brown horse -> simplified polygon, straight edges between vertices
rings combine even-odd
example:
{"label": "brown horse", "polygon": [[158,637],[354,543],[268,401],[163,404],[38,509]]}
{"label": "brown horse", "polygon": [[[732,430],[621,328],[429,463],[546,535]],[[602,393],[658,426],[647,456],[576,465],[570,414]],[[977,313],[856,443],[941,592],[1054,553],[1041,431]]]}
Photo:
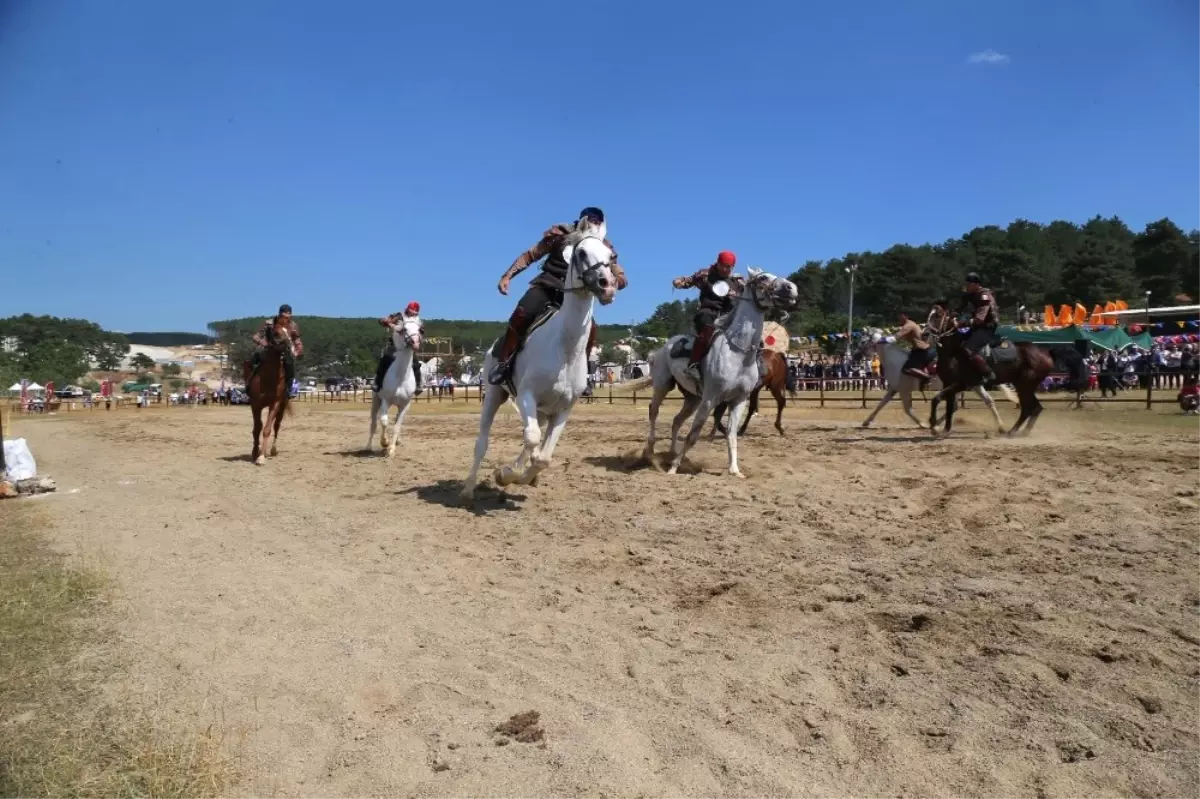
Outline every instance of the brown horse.
{"label": "brown horse", "polygon": [[[246,389],[253,417],[253,443],[251,459],[256,465],[264,465],[266,452],[273,457],[277,455],[276,439],[285,413],[291,413],[290,398],[290,386],[286,385],[284,356],[295,358],[295,349],[286,324],[276,318],[272,327],[267,330],[267,346],[262,355],[257,371],[252,374],[249,360],[243,366]],[[262,424],[262,411],[267,410],[266,425]]]}
{"label": "brown horse", "polygon": [[[767,370],[763,379],[750,395],[749,408],[738,432],[739,437],[744,436],[751,417],[757,412],[759,394],[763,387],[768,388],[776,400],[777,408],[775,427],[781,436],[785,435],[781,422],[783,410],[786,404],[787,365],[785,357],[777,351],[766,349],[762,354]],[[727,435],[727,430],[723,423],[723,418],[728,407],[728,403],[721,403],[714,410],[714,425],[723,435]]]}
{"label": "brown horse", "polygon": [[[1037,389],[1054,368],[1054,359],[1044,348],[1023,342],[1007,345],[1015,350],[1010,358],[999,361],[993,365],[996,381],[1011,401],[1011,396],[1005,384],[1011,384],[1016,392],[1016,400],[1020,409],[1018,421],[1007,433],[1010,438],[1022,433],[1022,426],[1027,424],[1023,431],[1026,436],[1031,432],[1043,408],[1036,395]],[[962,349],[964,338],[955,328],[956,324],[952,316],[947,314],[936,321],[931,315],[930,326],[936,337],[938,352],[937,372],[944,388],[932,398],[930,406],[930,429],[934,436],[939,435],[935,428],[939,400],[946,399],[947,404],[943,435],[951,432],[957,394],[977,386],[982,382],[982,378],[971,364],[965,362],[966,356]]]}

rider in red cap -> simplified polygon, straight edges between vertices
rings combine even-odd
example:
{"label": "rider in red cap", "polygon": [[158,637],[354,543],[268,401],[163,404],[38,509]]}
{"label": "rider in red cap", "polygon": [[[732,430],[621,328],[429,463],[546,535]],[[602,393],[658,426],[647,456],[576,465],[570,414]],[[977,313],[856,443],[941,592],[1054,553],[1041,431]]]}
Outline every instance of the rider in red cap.
{"label": "rider in red cap", "polygon": [[[387,343],[381,355],[375,378],[375,390],[379,391],[382,387],[383,379],[395,358],[396,352],[394,341],[389,331]],[[403,319],[415,320],[419,323],[420,304],[412,300],[402,312],[398,312],[382,318],[378,321],[382,326],[389,327],[398,323]],[[421,380],[421,362],[414,356],[413,361],[413,370],[416,382],[416,390],[414,396],[422,393]],[[423,335],[424,329],[422,325],[421,330]]]}
{"label": "rider in red cap", "polygon": [[[736,256],[731,251],[721,251],[714,264],[691,275],[674,279],[673,286],[678,289],[696,288],[700,290],[699,308],[693,319],[696,335],[687,369],[690,376],[700,382],[700,364],[711,343],[718,318],[732,311],[734,299],[741,291],[740,279],[733,276],[732,271],[736,263]],[[728,293],[723,297],[714,292],[714,286],[724,283],[729,287]]]}

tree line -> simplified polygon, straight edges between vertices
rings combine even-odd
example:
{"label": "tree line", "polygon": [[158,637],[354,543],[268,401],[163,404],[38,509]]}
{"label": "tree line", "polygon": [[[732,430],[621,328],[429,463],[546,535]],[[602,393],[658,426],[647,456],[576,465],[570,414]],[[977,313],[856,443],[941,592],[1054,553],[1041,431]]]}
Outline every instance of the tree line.
{"label": "tree line", "polygon": [[[388,332],[373,318],[345,318],[310,316],[293,316],[304,342],[304,358],[297,364],[300,374],[320,377],[331,376],[373,376],[381,352],[387,341]],[[494,321],[423,319],[426,339],[451,339],[456,355],[479,356],[504,332],[507,323]],[[241,364],[253,351],[252,337],[263,322],[263,318],[253,317],[212,322],[208,328],[227,350],[230,364]],[[602,345],[629,336],[629,327],[617,325],[601,325],[597,334]]]}
{"label": "tree line", "polygon": [[25,378],[41,382],[52,381],[60,387],[76,381],[92,368],[107,371],[117,371],[129,349],[129,342],[123,334],[103,330],[99,325],[86,320],[24,314],[0,319],[0,377],[0,389],[5,389]]}
{"label": "tree line", "polygon": [[[793,335],[818,336],[845,331],[849,306],[849,267],[855,264],[854,327],[894,324],[900,310],[920,319],[935,299],[956,299],[966,273],[975,271],[996,295],[1004,322],[1015,323],[1022,305],[1039,318],[1044,306],[1080,303],[1088,308],[1121,298],[1139,308],[1148,290],[1152,305],[1170,305],[1194,302],[1200,290],[1200,232],[1186,233],[1168,217],[1150,223],[1136,234],[1121,219],[1096,216],[1081,225],[1060,219],[1045,225],[1020,218],[1003,227],[986,225],[939,244],[896,244],[882,252],[853,252],[828,261],[809,260],[787,277],[798,286],[800,303],[786,324]],[[659,337],[690,330],[692,306],[689,301],[663,303],[637,329],[638,335]]]}

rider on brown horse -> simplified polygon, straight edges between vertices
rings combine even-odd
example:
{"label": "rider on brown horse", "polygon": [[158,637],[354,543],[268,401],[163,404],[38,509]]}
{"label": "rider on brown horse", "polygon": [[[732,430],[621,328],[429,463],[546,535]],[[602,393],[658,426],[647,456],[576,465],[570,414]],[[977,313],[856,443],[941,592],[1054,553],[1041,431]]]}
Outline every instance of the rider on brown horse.
{"label": "rider on brown horse", "polygon": [[[272,330],[278,320],[285,326],[291,339],[296,357],[302,356],[303,347],[298,326],[292,318],[292,309],[290,305],[284,303],[279,309],[277,317],[265,320],[253,337],[256,347],[251,357],[249,374],[255,374],[272,337]],[[290,390],[295,371],[295,363],[290,353],[281,351],[285,369],[285,386]]]}
{"label": "rider on brown horse", "polygon": [[[394,340],[389,331],[387,343],[382,353],[377,368],[374,385],[376,391],[381,390],[384,378],[388,370],[395,359],[396,351]],[[389,328],[403,320],[415,320],[419,323],[420,304],[413,300],[406,307],[404,311],[395,313],[380,319],[379,323],[383,326]],[[421,362],[414,356],[412,367],[416,382],[416,389],[413,396],[420,395],[423,391],[421,384]],[[424,329],[422,325],[421,332],[423,337]]]}
{"label": "rider on brown horse", "polygon": [[981,351],[990,344],[995,335],[999,319],[998,308],[993,294],[990,289],[983,288],[978,274],[973,272],[966,275],[964,291],[958,307],[959,314],[969,309],[970,313],[969,323],[970,331],[963,343],[962,348],[965,358],[983,379],[985,383],[994,383],[995,376]]}
{"label": "rider on brown horse", "polygon": [[[729,251],[721,251],[713,265],[700,270],[693,275],[676,278],[672,284],[676,289],[696,288],[700,290],[699,308],[693,319],[696,334],[687,368],[688,373],[695,381],[700,382],[700,365],[711,344],[717,319],[733,310],[734,299],[740,291],[740,284],[731,278],[736,261],[736,255]],[[718,285],[729,289],[723,295],[714,290]]]}
{"label": "rider on brown horse", "polygon": [[[545,258],[540,274],[533,279],[509,320],[496,366],[488,377],[489,383],[499,385],[505,382],[511,369],[514,358],[529,326],[552,305],[561,306],[569,264],[563,255],[564,240],[569,234],[577,232],[594,232],[613,253],[612,271],[617,281],[618,291],[628,286],[624,271],[616,262],[616,251],[607,239],[604,214],[599,208],[587,207],[582,210],[576,223],[553,225],[542,236],[538,243],[517,257],[499,281],[498,289],[503,296],[508,294],[511,279],[531,265]],[[587,347],[589,354],[593,347],[596,332],[594,323]]]}

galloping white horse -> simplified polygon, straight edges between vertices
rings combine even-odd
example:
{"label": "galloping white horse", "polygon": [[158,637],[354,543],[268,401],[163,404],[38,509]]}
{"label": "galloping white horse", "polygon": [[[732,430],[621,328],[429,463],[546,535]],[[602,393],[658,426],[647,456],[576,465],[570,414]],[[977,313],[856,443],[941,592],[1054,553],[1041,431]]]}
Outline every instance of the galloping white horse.
{"label": "galloping white horse", "polygon": [[[402,318],[400,322],[390,326],[396,351],[395,358],[384,376],[380,390],[373,394],[367,450],[371,450],[377,423],[381,425],[380,434],[380,447],[385,448],[387,457],[393,457],[400,434],[402,422],[416,390],[416,382],[412,367],[415,351],[420,347],[421,329],[419,320]],[[390,410],[394,405],[398,410],[390,442],[386,439]]]}
{"label": "galloping white horse", "polygon": [[[901,399],[904,412],[918,427],[924,429],[926,425],[912,412],[912,396],[914,391],[920,389],[920,380],[903,372],[903,367],[909,355],[909,351],[903,348],[891,337],[885,337],[881,330],[872,329],[870,342],[881,362],[881,370],[887,382],[887,389],[883,397],[867,419],[861,425],[866,429],[887,404],[898,394]],[[941,389],[940,380],[935,376],[930,383],[935,392]]]}
{"label": "galloping white horse", "polygon": [[[569,264],[562,308],[545,323],[531,330],[514,366],[510,385],[490,386],[485,395],[472,465],[462,491],[464,500],[472,500],[478,480],[478,471],[487,450],[490,429],[497,411],[510,396],[522,417],[524,429],[522,450],[512,465],[497,469],[493,476],[497,485],[532,484],[548,465],[575,403],[587,387],[587,345],[592,323],[593,297],[606,306],[614,300],[617,282],[610,267],[614,254],[603,242],[603,236],[591,231],[585,234],[572,234],[567,237],[563,255]],[[482,374],[490,374],[497,361],[492,351],[488,352]]]}
{"label": "galloping white horse", "polygon": [[[650,463],[653,459],[658,411],[666,394],[677,385],[683,395],[683,406],[672,423],[671,465],[668,473],[676,473],[685,453],[696,443],[706,420],[716,406],[722,402],[730,404],[729,432],[727,441],[730,475],[742,476],[737,463],[737,432],[750,395],[760,380],[758,360],[765,312],[772,308],[788,309],[795,306],[798,294],[795,284],[752,267],[748,272],[745,290],[736,303],[735,309],[721,324],[703,361],[700,387],[686,372],[687,356],[672,357],[671,353],[678,343],[692,337],[680,335],[673,337],[661,348],[651,355],[651,374],[641,385],[653,384],[654,392],[649,411],[649,433],[643,456]],[[679,432],[688,414],[694,414],[692,426],[681,448],[679,445]]]}

